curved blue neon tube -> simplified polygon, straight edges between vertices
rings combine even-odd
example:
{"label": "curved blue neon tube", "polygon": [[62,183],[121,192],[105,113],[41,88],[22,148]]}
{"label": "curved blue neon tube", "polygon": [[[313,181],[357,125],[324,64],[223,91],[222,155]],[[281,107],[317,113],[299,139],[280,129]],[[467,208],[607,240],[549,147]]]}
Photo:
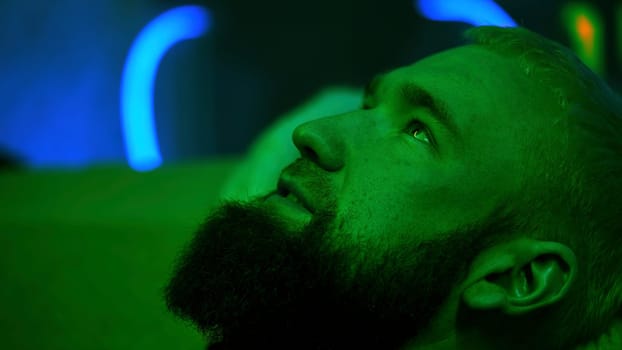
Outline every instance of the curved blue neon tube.
{"label": "curved blue neon tube", "polygon": [[160,62],[165,54],[172,46],[181,41],[198,37],[204,34],[211,26],[209,13],[204,7],[189,5],[175,8],[165,12],[154,19],[138,34],[128,54],[123,72],[121,86],[121,109],[122,129],[124,137],[128,162],[131,168],[137,171],[148,171],[160,166],[162,162],[156,131],[153,107],[153,98],[154,84]]}
{"label": "curved blue neon tube", "polygon": [[513,19],[497,4],[491,0],[416,0],[415,5],[421,15],[431,20],[440,21],[453,21],[464,22],[476,26],[487,25],[491,25],[503,27],[516,27],[517,25]]}

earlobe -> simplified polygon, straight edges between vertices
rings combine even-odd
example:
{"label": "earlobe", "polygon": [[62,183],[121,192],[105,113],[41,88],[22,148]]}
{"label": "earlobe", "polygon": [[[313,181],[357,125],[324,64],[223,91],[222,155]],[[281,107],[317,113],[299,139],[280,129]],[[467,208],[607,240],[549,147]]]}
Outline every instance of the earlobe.
{"label": "earlobe", "polygon": [[565,245],[554,242],[546,242],[522,239],[513,243],[495,247],[493,253],[489,252],[482,257],[473,270],[472,283],[466,287],[463,293],[463,300],[467,306],[473,309],[497,309],[509,315],[523,314],[557,302],[565,296],[575,279],[577,264],[575,254]]}

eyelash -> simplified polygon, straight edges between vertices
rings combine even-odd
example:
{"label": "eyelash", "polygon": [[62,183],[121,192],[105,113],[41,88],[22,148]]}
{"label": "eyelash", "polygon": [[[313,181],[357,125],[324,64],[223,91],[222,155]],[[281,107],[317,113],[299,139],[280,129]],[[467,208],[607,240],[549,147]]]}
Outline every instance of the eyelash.
{"label": "eyelash", "polygon": [[429,142],[430,145],[434,145],[433,137],[429,128],[426,124],[422,122],[418,119],[413,119],[408,125],[407,129],[410,135],[413,135],[413,128],[414,130],[416,126],[418,128],[416,129],[421,129],[427,133]]}
{"label": "eyelash", "polygon": [[[408,124],[407,130],[411,136],[413,133],[411,132],[414,126],[418,126],[419,127],[428,134],[429,144],[433,146],[435,145],[434,141],[435,142],[431,132],[428,126],[420,120],[418,119],[412,119]],[[368,105],[363,102],[360,108],[364,110],[368,110],[373,108],[372,107]]]}

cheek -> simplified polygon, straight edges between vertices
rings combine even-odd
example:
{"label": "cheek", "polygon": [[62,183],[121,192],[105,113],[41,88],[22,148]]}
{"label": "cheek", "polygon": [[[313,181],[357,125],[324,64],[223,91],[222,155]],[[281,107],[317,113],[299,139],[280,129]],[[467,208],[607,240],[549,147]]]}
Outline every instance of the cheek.
{"label": "cheek", "polygon": [[411,204],[406,202],[404,198],[397,198],[387,197],[385,193],[383,198],[378,194],[367,193],[355,198],[352,197],[344,199],[339,209],[337,223],[338,234],[353,239],[385,239],[395,236],[394,233],[398,231],[411,230],[415,222],[412,217],[413,208]]}
{"label": "cheek", "polygon": [[[392,170],[356,172],[365,176],[346,182],[338,201],[338,207],[337,214],[344,228],[350,228],[349,232],[345,232],[350,236],[354,234],[365,237],[386,237],[395,236],[395,232],[402,234],[412,234],[424,237],[438,231],[439,225],[452,215],[451,210],[455,202],[456,188],[456,169],[450,169],[452,165],[441,166],[422,161],[417,163],[392,164]],[[370,169],[387,169],[389,164],[385,167],[374,166]]]}

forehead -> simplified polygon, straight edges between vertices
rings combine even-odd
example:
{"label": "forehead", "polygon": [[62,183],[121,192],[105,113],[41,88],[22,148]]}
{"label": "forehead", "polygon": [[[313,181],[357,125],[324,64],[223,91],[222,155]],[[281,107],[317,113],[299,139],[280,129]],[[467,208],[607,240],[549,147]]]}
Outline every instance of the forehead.
{"label": "forehead", "polygon": [[526,118],[515,118],[515,112],[530,106],[534,96],[530,93],[533,89],[532,83],[521,73],[516,59],[499,55],[481,47],[469,45],[448,50],[422,59],[409,66],[400,68],[389,73],[386,80],[391,84],[398,84],[405,81],[410,81],[422,86],[453,109],[458,118],[457,123],[466,125],[480,121],[491,122],[501,122],[507,126],[508,122],[513,125]]}
{"label": "forehead", "polygon": [[489,148],[494,145],[499,151],[505,151],[500,146],[507,145],[506,151],[511,151],[510,146],[525,141],[525,136],[532,134],[541,126],[546,125],[542,106],[543,92],[521,72],[516,58],[502,56],[482,47],[470,45],[441,52],[418,61],[411,65],[394,70],[385,76],[385,89],[407,82],[412,82],[422,87],[447,106],[464,140],[464,151],[475,150],[481,153],[481,148]]}
{"label": "forehead", "polygon": [[[451,159],[460,162],[474,174],[482,173],[497,174],[509,173],[508,169],[522,168],[526,163],[527,152],[537,149],[537,142],[546,142],[547,129],[544,114],[541,107],[542,91],[522,73],[516,58],[502,56],[480,46],[463,46],[433,55],[418,61],[413,64],[390,72],[385,77],[382,90],[386,90],[405,82],[412,82],[424,88],[437,99],[443,101],[454,120],[463,141],[462,147],[451,153]],[[514,174],[515,178],[508,181],[518,180],[518,174]]]}

